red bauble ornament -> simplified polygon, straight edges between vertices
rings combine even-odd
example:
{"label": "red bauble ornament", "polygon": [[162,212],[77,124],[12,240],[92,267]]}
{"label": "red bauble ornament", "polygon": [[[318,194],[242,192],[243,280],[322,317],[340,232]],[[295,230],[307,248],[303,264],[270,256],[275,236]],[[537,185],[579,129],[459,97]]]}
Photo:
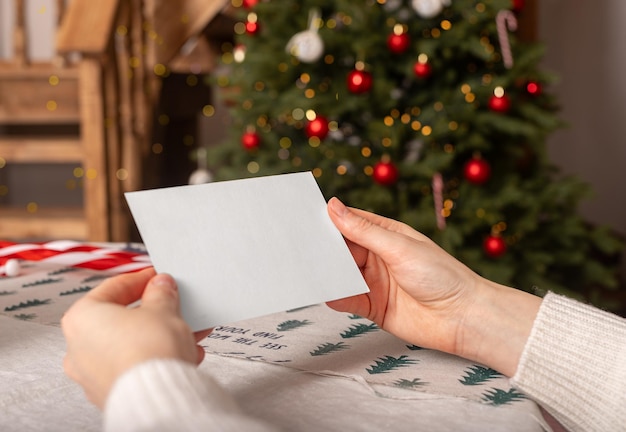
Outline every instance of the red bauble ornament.
{"label": "red bauble ornament", "polygon": [[326,137],[329,131],[329,127],[327,119],[321,116],[317,116],[315,119],[307,123],[305,130],[306,133],[309,138],[316,137],[322,140]]}
{"label": "red bauble ornament", "polygon": [[421,62],[419,61],[415,63],[414,68],[414,72],[416,76],[417,77],[421,79],[425,79],[429,77],[430,76],[432,72],[432,68],[428,62]]}
{"label": "red bauble ornament", "polygon": [[242,2],[242,6],[247,9],[250,9],[254,7],[258,2],[258,0],[243,0]]}
{"label": "red bauble ornament", "polygon": [[367,92],[371,89],[372,85],[372,77],[370,73],[366,71],[360,70],[353,70],[348,74],[347,79],[347,84],[348,90],[352,93],[358,94]]}
{"label": "red bauble ornament", "polygon": [[512,8],[514,12],[518,13],[522,11],[525,5],[525,0],[512,0]]}
{"label": "red bauble ornament", "polygon": [[241,142],[243,147],[248,150],[252,150],[256,149],[260,146],[261,140],[260,136],[255,132],[245,132],[241,138]]}
{"label": "red bauble ornament", "polygon": [[486,160],[480,158],[474,157],[465,164],[464,171],[464,175],[465,179],[471,183],[479,185],[483,184],[490,178],[491,170],[490,166]]}
{"label": "red bauble ornament", "polygon": [[488,256],[495,258],[502,256],[506,252],[507,246],[505,241],[502,237],[490,235],[491,236],[486,237],[483,243],[483,249]]}
{"label": "red bauble ornament", "polygon": [[493,95],[489,100],[488,105],[490,110],[500,113],[507,113],[511,106],[511,102],[509,98],[505,95],[499,96]]}
{"label": "red bauble ornament", "polygon": [[251,35],[254,35],[258,33],[260,29],[258,22],[254,21],[247,21],[245,25],[246,32]]}
{"label": "red bauble ornament", "polygon": [[528,94],[532,96],[538,96],[540,95],[542,91],[542,87],[540,83],[532,81],[528,81],[530,82],[527,82],[525,87]]}
{"label": "red bauble ornament", "polygon": [[383,160],[379,162],[374,166],[372,175],[374,180],[379,184],[385,186],[389,186],[395,184],[398,179],[399,174],[396,166],[392,162]]}
{"label": "red bauble ornament", "polygon": [[406,33],[396,34],[394,33],[389,36],[387,41],[387,45],[390,51],[395,54],[400,54],[405,52],[409,48],[410,44],[410,36]]}

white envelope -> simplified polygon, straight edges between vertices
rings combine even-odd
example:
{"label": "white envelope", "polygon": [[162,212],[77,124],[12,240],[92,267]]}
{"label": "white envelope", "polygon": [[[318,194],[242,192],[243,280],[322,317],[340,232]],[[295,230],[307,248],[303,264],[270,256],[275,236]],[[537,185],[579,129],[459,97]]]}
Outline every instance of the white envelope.
{"label": "white envelope", "polygon": [[368,288],[341,235],[328,216],[325,201],[311,172],[299,173],[125,193],[126,199],[155,269],[172,275],[178,283],[182,315],[194,331],[268,314],[319,303],[367,292]]}

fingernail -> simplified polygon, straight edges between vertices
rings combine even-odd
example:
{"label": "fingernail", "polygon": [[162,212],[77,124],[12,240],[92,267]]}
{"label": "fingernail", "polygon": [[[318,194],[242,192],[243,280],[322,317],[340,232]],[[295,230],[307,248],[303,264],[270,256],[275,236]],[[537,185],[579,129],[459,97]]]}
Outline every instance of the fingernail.
{"label": "fingernail", "polygon": [[156,286],[161,286],[165,288],[174,289],[176,289],[176,285],[173,279],[170,275],[165,273],[160,273],[162,274],[158,274],[152,279],[151,283]]}
{"label": "fingernail", "polygon": [[329,206],[332,211],[337,215],[341,217],[345,215],[348,211],[346,206],[338,199],[338,198],[334,197],[329,201]]}

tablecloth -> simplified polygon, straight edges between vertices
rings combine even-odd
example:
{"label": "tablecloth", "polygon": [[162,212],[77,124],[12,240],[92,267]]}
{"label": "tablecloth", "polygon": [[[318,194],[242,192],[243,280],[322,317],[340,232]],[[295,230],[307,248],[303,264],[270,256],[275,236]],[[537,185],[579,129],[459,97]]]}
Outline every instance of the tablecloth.
{"label": "tablecloth", "polygon": [[[210,372],[233,394],[245,410],[286,430],[379,430],[384,427],[396,430],[461,431],[532,431],[551,430],[537,405],[511,386],[507,378],[482,365],[409,344],[387,333],[368,320],[358,316],[334,311],[322,304],[216,327],[213,333],[201,343],[208,355],[200,367]],[[62,374],[62,366],[65,344],[58,324],[62,314],[75,300],[112,275],[150,266],[150,259],[140,244],[88,244],[73,242],[53,242],[42,244],[18,244],[0,242],[0,338],[0,430],[61,430],[65,431],[100,430],[100,413],[86,401],[79,388]],[[15,277],[4,276],[4,264],[8,258],[20,260],[21,273]]]}

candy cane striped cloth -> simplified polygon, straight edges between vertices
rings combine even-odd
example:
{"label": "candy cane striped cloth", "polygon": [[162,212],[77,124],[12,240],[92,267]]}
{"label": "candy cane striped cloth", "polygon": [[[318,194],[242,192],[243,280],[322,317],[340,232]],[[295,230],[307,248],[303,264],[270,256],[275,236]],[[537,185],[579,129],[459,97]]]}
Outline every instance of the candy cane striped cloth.
{"label": "candy cane striped cloth", "polygon": [[116,274],[136,271],[152,265],[143,245],[128,243],[82,243],[74,241],[62,240],[42,243],[17,243],[5,241],[0,241],[0,277],[5,275],[5,263],[10,259],[17,259],[25,261],[38,261],[70,267],[75,267],[96,270],[101,270]]}

